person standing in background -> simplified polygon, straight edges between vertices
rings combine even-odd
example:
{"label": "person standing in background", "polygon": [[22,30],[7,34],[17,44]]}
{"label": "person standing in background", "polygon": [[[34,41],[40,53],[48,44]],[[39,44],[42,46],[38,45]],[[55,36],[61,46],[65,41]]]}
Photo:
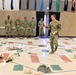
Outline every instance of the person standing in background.
{"label": "person standing in background", "polygon": [[6,37],[7,39],[7,36],[11,37],[12,32],[11,34],[12,30],[12,20],[10,19],[10,15],[8,15],[6,20],[5,21],[5,25]]}
{"label": "person standing in background", "polygon": [[39,31],[39,36],[43,36],[43,32],[44,24],[43,18],[42,17],[38,23]]}
{"label": "person standing in background", "polygon": [[24,17],[23,26],[23,36],[26,37],[24,36],[28,37],[29,35],[29,22],[27,21],[27,17]]}
{"label": "person standing in background", "polygon": [[15,22],[15,32],[19,38],[20,35],[20,31],[22,23],[20,19],[20,16]]}
{"label": "person standing in background", "polygon": [[56,16],[57,15],[53,14],[51,16],[52,21],[51,21],[49,26],[47,25],[44,26],[49,29],[51,31],[50,34],[50,40],[51,52],[48,54],[53,54],[56,50],[57,52],[58,44],[58,39],[59,33],[61,29],[61,24],[57,19],[56,21]]}
{"label": "person standing in background", "polygon": [[31,31],[30,35],[33,37],[34,37],[36,32],[35,27],[36,29],[36,23],[34,17],[32,17],[32,19],[30,23],[30,27]]}

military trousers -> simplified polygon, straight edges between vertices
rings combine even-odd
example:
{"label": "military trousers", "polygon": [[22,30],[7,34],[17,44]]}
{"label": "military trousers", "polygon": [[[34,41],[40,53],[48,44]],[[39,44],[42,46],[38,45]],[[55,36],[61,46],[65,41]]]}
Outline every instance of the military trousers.
{"label": "military trousers", "polygon": [[35,29],[31,29],[30,32],[31,30],[30,35],[33,37],[35,37],[35,32],[36,34]]}
{"label": "military trousers", "polygon": [[12,28],[10,26],[6,26],[5,28],[6,34],[6,36],[11,36],[12,35],[11,31],[12,33]]}
{"label": "military trousers", "polygon": [[20,29],[21,31],[20,27],[16,27],[15,30],[15,32],[19,37],[20,33]]}
{"label": "military trousers", "polygon": [[39,36],[43,36],[43,28],[39,28]]}
{"label": "military trousers", "polygon": [[51,49],[52,51],[57,50],[58,46],[58,35],[50,34],[50,43]]}

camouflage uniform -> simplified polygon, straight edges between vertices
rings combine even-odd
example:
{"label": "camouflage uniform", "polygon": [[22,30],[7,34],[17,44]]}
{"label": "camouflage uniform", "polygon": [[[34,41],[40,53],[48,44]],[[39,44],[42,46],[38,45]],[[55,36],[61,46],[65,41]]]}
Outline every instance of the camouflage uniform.
{"label": "camouflage uniform", "polygon": [[30,23],[28,23],[27,30],[27,37],[30,37],[31,35],[31,30]]}
{"label": "camouflage uniform", "polygon": [[22,23],[21,20],[17,19],[15,22],[15,31],[19,38],[21,27]]}
{"label": "camouflage uniform", "polygon": [[24,20],[23,23],[23,32],[24,36],[29,36],[29,22],[26,20]]}
{"label": "camouflage uniform", "polygon": [[12,20],[8,19],[6,20],[5,21],[5,27],[6,33],[6,37],[9,36],[11,36],[12,28]]}
{"label": "camouflage uniform", "polygon": [[[58,39],[59,31],[61,30],[61,26],[60,22],[56,20],[57,21],[54,21],[50,22],[50,25],[48,27],[49,30],[51,30],[50,35],[50,43],[51,49],[53,52],[57,50],[58,46]],[[57,31],[57,33],[55,35],[54,32]]]}
{"label": "camouflage uniform", "polygon": [[39,29],[39,36],[42,36],[43,35],[43,31],[44,23],[43,21],[39,21],[38,25]]}
{"label": "camouflage uniform", "polygon": [[36,25],[35,21],[31,21],[30,24],[30,31],[31,31],[30,35],[34,37],[35,35],[35,31],[36,33],[35,29]]}

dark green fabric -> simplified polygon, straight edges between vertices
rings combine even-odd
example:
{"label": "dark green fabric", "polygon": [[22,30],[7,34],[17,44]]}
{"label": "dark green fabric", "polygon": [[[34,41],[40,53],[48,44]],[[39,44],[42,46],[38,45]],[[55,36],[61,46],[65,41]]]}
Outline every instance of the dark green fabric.
{"label": "dark green fabric", "polygon": [[37,69],[37,71],[40,71],[44,73],[50,73],[51,71],[51,69],[45,65],[40,65]]}

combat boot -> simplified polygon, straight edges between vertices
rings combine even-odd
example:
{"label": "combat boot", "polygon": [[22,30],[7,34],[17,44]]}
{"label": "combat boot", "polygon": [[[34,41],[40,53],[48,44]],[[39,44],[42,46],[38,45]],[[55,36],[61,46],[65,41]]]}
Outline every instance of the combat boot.
{"label": "combat boot", "polygon": [[54,51],[53,49],[50,53],[49,51],[49,54],[53,54],[54,52]]}
{"label": "combat boot", "polygon": [[59,46],[56,46],[54,52],[56,52],[58,47]]}

